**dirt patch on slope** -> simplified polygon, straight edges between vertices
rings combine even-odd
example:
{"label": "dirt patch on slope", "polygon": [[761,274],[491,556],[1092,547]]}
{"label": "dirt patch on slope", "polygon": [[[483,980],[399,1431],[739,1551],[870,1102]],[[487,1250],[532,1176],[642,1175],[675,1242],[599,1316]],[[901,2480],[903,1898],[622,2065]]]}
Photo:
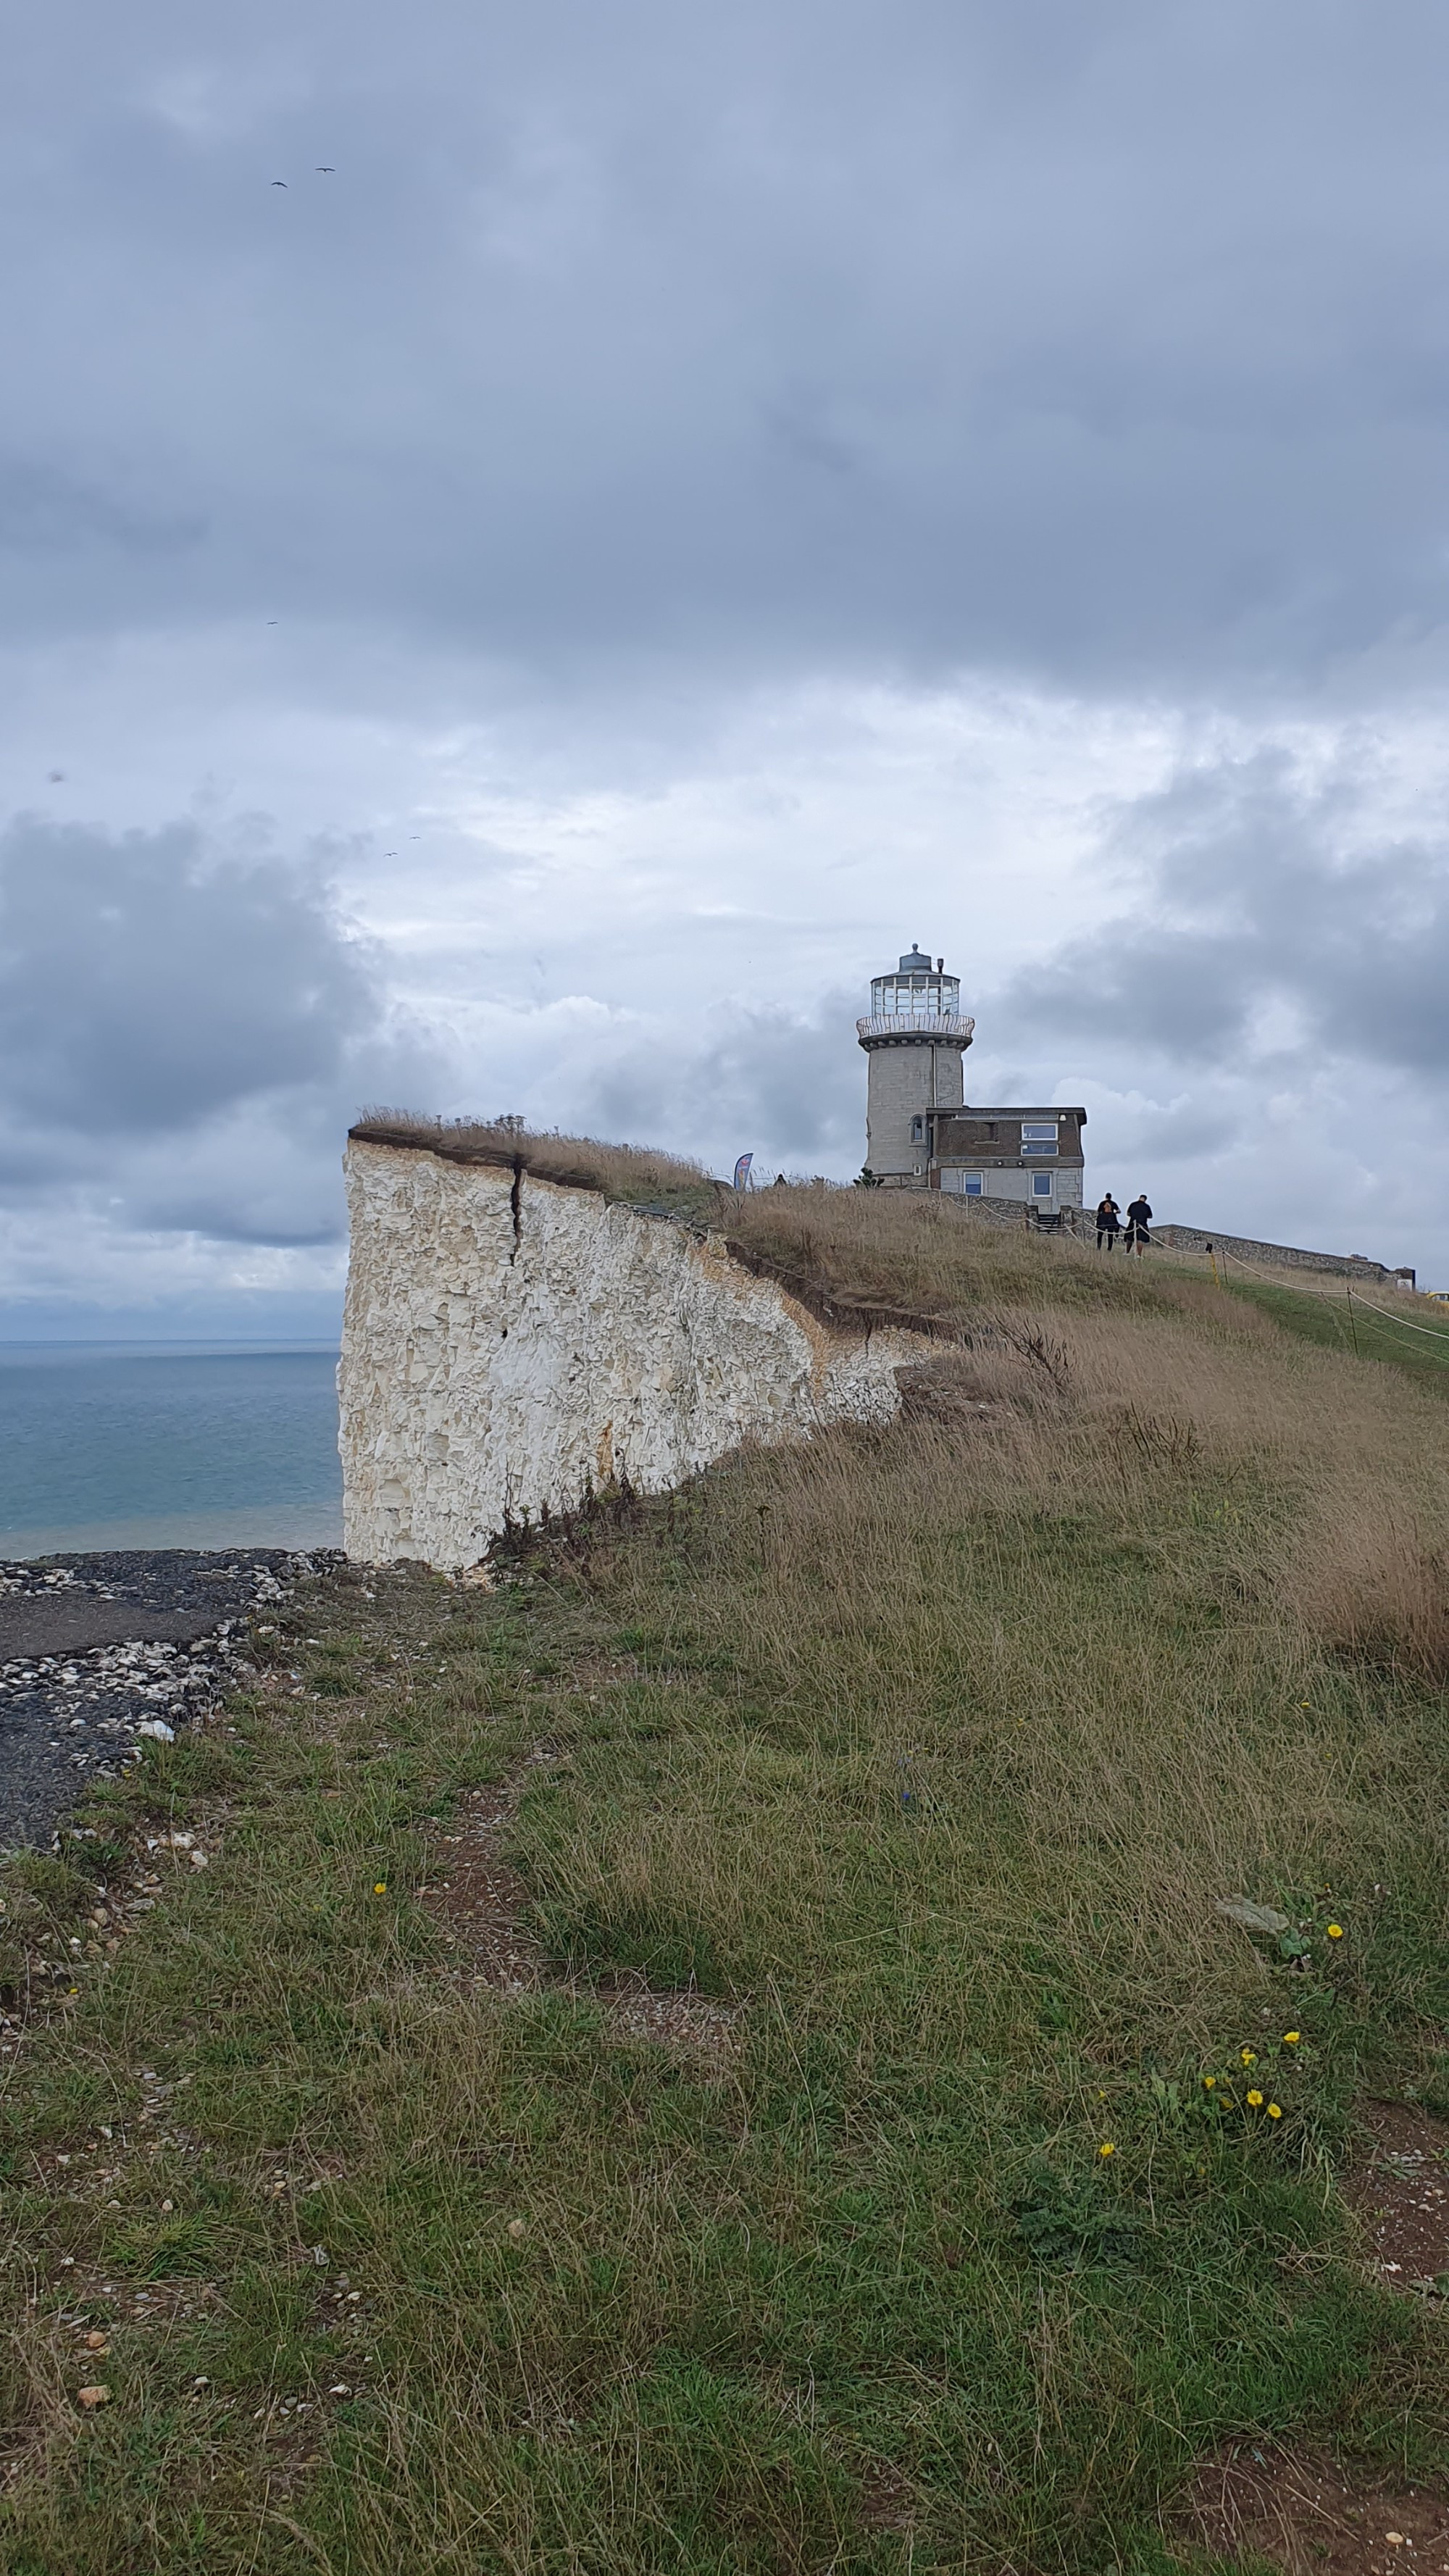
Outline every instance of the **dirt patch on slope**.
{"label": "dirt patch on slope", "polygon": [[502,1842],[530,1772],[555,1758],[553,1748],[540,1746],[503,1781],[470,1792],[433,1846],[434,1877],[418,1893],[427,1911],[442,1928],[451,1954],[443,1973],[451,1979],[512,1993],[540,1986],[546,1973],[543,1949],[523,1923],[531,1898],[526,1884],[503,1856]]}
{"label": "dirt patch on slope", "polygon": [[1210,2549],[1229,2562],[1248,2566],[1262,2559],[1288,2576],[1403,2576],[1410,2568],[1425,2576],[1445,2576],[1449,2568],[1449,2496],[1399,2476],[1388,2478],[1352,2472],[1322,2453],[1266,2451],[1233,2444],[1200,2470],[1186,2515],[1178,2523],[1178,2536]]}
{"label": "dirt patch on slope", "polygon": [[738,2007],[717,1997],[706,1996],[693,1985],[668,1990],[651,1987],[643,1974],[619,1974],[587,1990],[605,2008],[616,2027],[633,2037],[713,2055],[722,2054],[728,2047]]}
{"label": "dirt patch on slope", "polygon": [[1449,2280],[1449,2126],[1411,2105],[1371,2101],[1361,2114],[1371,2135],[1368,2149],[1345,2181],[1344,2195],[1363,2223],[1374,2269],[1387,2286],[1423,2291]]}
{"label": "dirt patch on slope", "polygon": [[452,1983],[516,1994],[552,1986],[598,2003],[618,2030],[636,2038],[718,2056],[728,2045],[737,2008],[692,1986],[658,1990],[641,1974],[621,1972],[589,1984],[559,1976],[529,1925],[530,1890],[505,1856],[504,1842],[530,1775],[561,1760],[557,1746],[540,1743],[503,1781],[471,1792],[433,1846],[433,1877],[417,1893],[443,1931],[450,1952],[441,1974]]}

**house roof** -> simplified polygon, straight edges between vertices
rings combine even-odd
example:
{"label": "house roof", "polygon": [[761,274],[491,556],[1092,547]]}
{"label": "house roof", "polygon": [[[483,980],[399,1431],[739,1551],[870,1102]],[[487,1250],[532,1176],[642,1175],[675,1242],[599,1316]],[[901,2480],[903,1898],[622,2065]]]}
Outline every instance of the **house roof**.
{"label": "house roof", "polygon": [[937,1116],[977,1119],[1005,1119],[1072,1118],[1085,1125],[1088,1114],[1085,1107],[1055,1104],[1020,1106],[980,1106],[963,1103],[960,1107],[936,1111]]}

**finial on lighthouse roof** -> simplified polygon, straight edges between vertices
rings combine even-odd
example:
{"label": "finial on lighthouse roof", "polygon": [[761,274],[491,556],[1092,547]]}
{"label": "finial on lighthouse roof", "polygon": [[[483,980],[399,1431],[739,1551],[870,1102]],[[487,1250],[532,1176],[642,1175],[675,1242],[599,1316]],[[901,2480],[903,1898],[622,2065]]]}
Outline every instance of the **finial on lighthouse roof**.
{"label": "finial on lighthouse roof", "polygon": [[918,944],[914,944],[910,953],[900,955],[898,971],[904,973],[932,971],[932,961],[930,957],[920,953]]}

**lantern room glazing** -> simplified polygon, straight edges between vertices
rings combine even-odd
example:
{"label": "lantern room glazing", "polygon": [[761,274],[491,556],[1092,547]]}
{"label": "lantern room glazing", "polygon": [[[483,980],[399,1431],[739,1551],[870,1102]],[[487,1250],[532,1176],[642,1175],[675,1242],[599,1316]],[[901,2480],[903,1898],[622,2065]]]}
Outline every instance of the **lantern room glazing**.
{"label": "lantern room glazing", "polygon": [[904,1027],[927,1025],[940,1020],[955,1020],[959,1015],[960,980],[943,972],[943,960],[935,961],[915,948],[899,959],[898,971],[871,979],[871,1020],[894,1022]]}

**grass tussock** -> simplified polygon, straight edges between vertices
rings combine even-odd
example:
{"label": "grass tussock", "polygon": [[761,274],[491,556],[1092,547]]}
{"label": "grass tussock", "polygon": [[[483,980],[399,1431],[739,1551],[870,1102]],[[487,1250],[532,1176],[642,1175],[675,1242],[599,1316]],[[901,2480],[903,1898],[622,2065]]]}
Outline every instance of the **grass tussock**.
{"label": "grass tussock", "polygon": [[1346,1654],[1389,1665],[1434,1684],[1449,1682],[1449,1559],[1443,1546],[1426,1545],[1420,1527],[1404,1520],[1392,1497],[1380,1490],[1361,1493],[1327,1521],[1313,1564],[1305,1569],[1304,1605],[1317,1630]]}
{"label": "grass tussock", "polygon": [[[822,1269],[838,1289],[934,1300],[959,1329],[914,1372],[900,1421],[737,1457],[673,1498],[604,1500],[560,1538],[512,1540],[488,1594],[405,1570],[311,1587],[256,1640],[257,1680],[208,1737],[154,1751],[91,1812],[104,1840],[7,1874],[6,1940],[29,1964],[32,2025],[5,2078],[1,2561],[34,2576],[293,2576],[495,2576],[816,2576],[969,2569],[1168,2576],[1178,2503],[1216,2443],[1313,2439],[1417,2475],[1449,2472],[1449,2359],[1438,2305],[1372,2279],[1340,2180],[1366,2090],[1449,2110],[1449,1727],[1423,1605],[1449,1519],[1443,1404],[1386,1366],[1318,1348],[1202,1282],[980,1237],[929,1206],[793,1191],[745,1213],[763,1256]],[[507,1854],[541,1977],[479,1982],[431,1899],[471,1789],[510,1783]],[[98,1891],[162,1822],[204,1837],[209,1869],[157,1863],[158,1895],[109,1960],[85,1935]],[[645,2038],[610,2007],[625,1979],[722,1998],[730,2046],[713,2058]],[[1285,1929],[1243,1929],[1220,1905],[1242,1897]],[[87,2415],[76,2392],[94,2374],[111,2399]]]}

